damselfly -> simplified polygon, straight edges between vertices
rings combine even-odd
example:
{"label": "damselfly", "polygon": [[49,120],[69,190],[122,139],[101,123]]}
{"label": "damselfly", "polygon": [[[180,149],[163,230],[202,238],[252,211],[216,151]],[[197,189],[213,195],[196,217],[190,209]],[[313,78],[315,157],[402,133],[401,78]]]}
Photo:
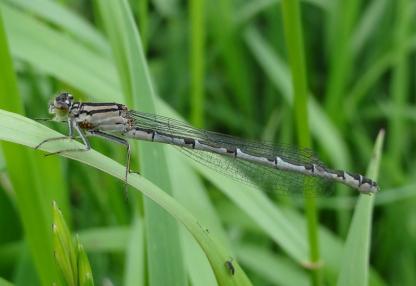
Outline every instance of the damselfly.
{"label": "damselfly", "polygon": [[71,94],[64,92],[58,95],[49,106],[49,113],[54,115],[53,121],[67,122],[69,130],[69,136],[46,139],[38,144],[35,149],[48,142],[69,138],[74,139],[79,136],[84,144],[84,148],[63,150],[53,153],[76,152],[87,151],[91,148],[87,136],[97,136],[124,145],[127,149],[127,160],[125,178],[126,184],[130,168],[131,148],[126,138],[130,138],[174,145],[190,157],[222,173],[229,175],[234,179],[256,185],[266,190],[282,193],[303,193],[311,191],[321,193],[325,191],[327,183],[332,181],[339,182],[367,194],[376,193],[379,189],[377,183],[361,175],[339,170],[330,169],[317,159],[315,155],[308,149],[301,149],[285,146],[276,146],[269,143],[245,140],[228,135],[195,128],[183,122],[161,116],[130,110],[123,104],[105,103],[76,102]]}

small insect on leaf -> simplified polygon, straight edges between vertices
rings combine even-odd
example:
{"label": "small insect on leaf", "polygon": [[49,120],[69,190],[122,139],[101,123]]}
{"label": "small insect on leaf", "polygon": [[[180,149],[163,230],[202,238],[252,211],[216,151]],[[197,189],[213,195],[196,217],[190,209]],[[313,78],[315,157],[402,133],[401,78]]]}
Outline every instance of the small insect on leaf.
{"label": "small insect on leaf", "polygon": [[225,265],[231,275],[234,276],[235,272],[235,269],[233,263],[232,264],[233,259],[232,258],[228,260],[225,263]]}

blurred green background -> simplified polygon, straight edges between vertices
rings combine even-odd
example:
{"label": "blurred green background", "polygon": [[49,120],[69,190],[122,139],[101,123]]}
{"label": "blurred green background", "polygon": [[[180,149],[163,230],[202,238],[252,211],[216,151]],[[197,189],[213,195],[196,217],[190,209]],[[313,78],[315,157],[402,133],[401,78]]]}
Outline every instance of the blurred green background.
{"label": "blurred green background", "polygon": [[[152,146],[134,148],[134,167],[181,203],[224,244],[254,285],[416,285],[416,221],[415,98],[416,2],[409,0],[337,0],[278,1],[274,0],[192,0],[188,1],[168,0],[93,1],[77,0],[0,0],[0,108],[35,118],[47,117],[47,103],[59,90],[69,90],[79,100],[123,102],[137,109],[183,118],[195,126],[251,139],[271,141],[276,144],[311,145],[322,161],[335,168],[364,173],[371,161],[376,138],[381,129],[385,129],[385,141],[378,177],[382,192],[368,199],[368,206],[357,205],[357,193],[340,185],[332,196],[313,199],[304,205],[302,201],[286,196],[263,196],[258,200],[245,194],[246,187],[196,166],[167,148],[163,149],[162,167],[142,161]],[[60,157],[44,157],[42,152],[4,142],[0,162],[0,285],[49,285],[61,275],[54,261],[51,244],[52,200],[57,201],[73,234],[78,233],[88,256],[96,285],[216,285],[215,278],[205,256],[186,230],[162,211],[132,191],[127,201],[124,196],[122,182],[89,166]],[[92,138],[94,149],[124,164],[125,154],[123,148]],[[47,124],[65,134],[65,125]],[[165,182],[157,180],[157,173],[164,174]],[[317,267],[308,267],[310,259],[315,260]],[[366,255],[368,247],[370,256],[368,265]],[[34,146],[39,142],[35,140],[27,145]],[[316,252],[311,258],[309,248]]]}

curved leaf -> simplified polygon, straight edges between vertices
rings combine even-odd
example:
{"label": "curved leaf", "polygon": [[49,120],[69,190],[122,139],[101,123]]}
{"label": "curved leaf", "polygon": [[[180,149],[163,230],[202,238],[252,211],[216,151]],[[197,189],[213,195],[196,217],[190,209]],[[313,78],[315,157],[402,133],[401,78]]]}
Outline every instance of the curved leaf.
{"label": "curved leaf", "polygon": [[[141,192],[160,206],[185,226],[197,241],[207,256],[215,275],[219,285],[251,285],[251,284],[244,272],[240,267],[237,262],[233,262],[235,269],[235,276],[230,274],[224,264],[231,256],[219,242],[202,226],[200,222],[191,215],[187,210],[177,203],[174,199],[159,188],[143,177],[137,174],[130,174],[128,180],[128,184]],[[0,110],[0,140],[8,141],[27,146],[32,148],[45,139],[63,135],[36,122],[17,114]],[[109,158],[91,149],[90,151],[64,154],[64,156],[81,162],[103,171],[123,181],[125,168]],[[79,142],[63,140],[59,141],[50,142],[41,146],[41,150],[49,152],[71,148],[79,148],[82,146]]]}

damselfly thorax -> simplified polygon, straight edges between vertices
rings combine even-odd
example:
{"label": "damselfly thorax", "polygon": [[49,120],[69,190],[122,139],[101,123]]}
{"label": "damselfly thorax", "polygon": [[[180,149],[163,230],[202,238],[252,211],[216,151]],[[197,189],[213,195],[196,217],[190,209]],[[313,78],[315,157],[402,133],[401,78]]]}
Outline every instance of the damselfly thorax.
{"label": "damselfly thorax", "polygon": [[[361,175],[339,170],[334,170],[327,167],[308,149],[301,149],[283,145],[279,146],[264,142],[250,141],[227,135],[195,128],[183,122],[158,115],[129,110],[125,105],[114,103],[104,103],[74,102],[72,96],[68,93],[60,93],[49,106],[50,113],[55,115],[54,120],[61,121],[67,121],[69,129],[69,138],[75,138],[74,129],[83,142],[85,147],[81,149],[62,150],[54,153],[88,151],[90,146],[87,136],[96,136],[127,146],[127,163],[125,175],[125,184],[130,170],[130,160],[131,154],[130,145],[125,138],[131,138],[178,146],[187,156],[219,172],[227,174],[234,179],[258,186],[265,190],[282,193],[321,193],[325,191],[327,183],[335,181],[342,183],[363,193],[371,194],[379,190],[377,183]],[[58,137],[44,140],[36,148],[49,141],[60,140],[68,137]]]}

